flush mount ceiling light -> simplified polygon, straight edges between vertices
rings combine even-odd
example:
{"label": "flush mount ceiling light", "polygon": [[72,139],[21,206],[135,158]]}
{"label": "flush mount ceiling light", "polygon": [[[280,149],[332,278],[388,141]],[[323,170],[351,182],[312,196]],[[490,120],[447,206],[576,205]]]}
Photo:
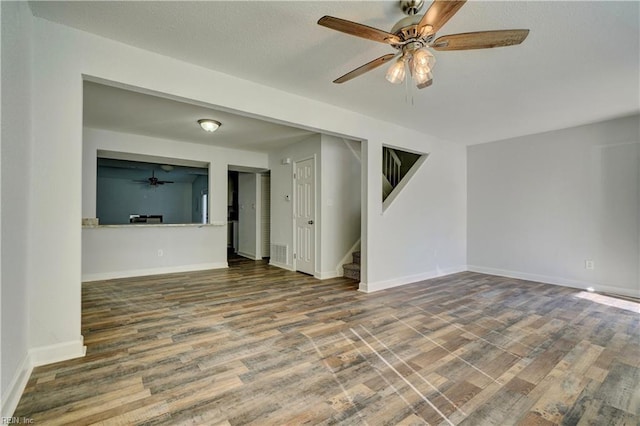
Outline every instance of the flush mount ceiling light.
{"label": "flush mount ceiling light", "polygon": [[201,128],[206,131],[209,132],[213,132],[217,130],[221,125],[222,124],[218,121],[210,119],[199,119],[198,122]]}

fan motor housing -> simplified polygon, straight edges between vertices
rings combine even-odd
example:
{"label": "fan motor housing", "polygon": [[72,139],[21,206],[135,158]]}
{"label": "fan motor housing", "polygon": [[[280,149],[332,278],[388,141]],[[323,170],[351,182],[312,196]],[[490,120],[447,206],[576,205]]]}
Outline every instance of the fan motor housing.
{"label": "fan motor housing", "polygon": [[411,15],[403,18],[395,24],[392,28],[390,32],[399,36],[404,40],[418,37],[417,27],[422,17],[418,15]]}
{"label": "fan motor housing", "polygon": [[401,19],[393,26],[390,32],[398,36],[404,41],[420,41],[425,44],[430,43],[433,39],[435,34],[430,34],[420,37],[418,29],[418,25],[422,17],[419,15],[412,15]]}

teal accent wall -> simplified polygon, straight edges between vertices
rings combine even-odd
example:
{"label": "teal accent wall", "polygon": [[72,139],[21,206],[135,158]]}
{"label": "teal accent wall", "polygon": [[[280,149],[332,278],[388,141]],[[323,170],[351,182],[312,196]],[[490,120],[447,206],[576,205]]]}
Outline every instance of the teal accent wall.
{"label": "teal accent wall", "polygon": [[192,183],[186,182],[176,182],[172,184],[153,186],[127,179],[98,177],[97,182],[97,197],[96,211],[101,225],[114,224],[129,224],[129,214],[154,215],[163,215],[163,223],[196,223],[200,220],[193,220]]}

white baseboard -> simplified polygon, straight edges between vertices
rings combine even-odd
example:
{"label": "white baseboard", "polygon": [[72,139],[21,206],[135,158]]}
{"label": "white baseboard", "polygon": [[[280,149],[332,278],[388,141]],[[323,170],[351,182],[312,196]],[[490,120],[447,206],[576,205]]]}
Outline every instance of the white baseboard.
{"label": "white baseboard", "polygon": [[631,289],[623,287],[607,285],[605,284],[564,278],[509,270],[472,265],[468,265],[467,268],[468,271],[513,278],[573,288],[584,290],[591,288],[597,292],[610,293],[633,297],[640,298],[640,289]]}
{"label": "white baseboard", "polygon": [[270,266],[272,266],[287,270],[296,272],[295,271],[295,269],[293,269],[292,265],[283,264],[278,262],[274,262],[273,260],[270,260],[269,263]]}
{"label": "white baseboard", "polygon": [[144,276],[165,274],[198,271],[213,269],[219,269],[228,268],[228,262],[214,262],[208,263],[155,268],[153,268],[110,272],[83,274],[82,277],[82,282],[99,281],[113,279],[137,277]]}
{"label": "white baseboard", "polygon": [[314,275],[315,278],[322,280],[340,277],[341,275],[336,271],[330,271],[326,272],[316,272]]}
{"label": "white baseboard", "polygon": [[83,339],[81,338],[80,340],[33,348],[29,350],[29,356],[31,364],[34,367],[86,356],[86,346],[83,345]]}
{"label": "white baseboard", "polygon": [[16,371],[6,391],[2,397],[2,405],[0,409],[0,417],[5,418],[9,418],[13,415],[26,386],[34,367],[80,357],[83,357],[86,353],[86,348],[83,344],[82,335],[80,340],[29,349],[20,366]]}
{"label": "white baseboard", "polygon": [[28,353],[26,354],[20,366],[16,371],[6,391],[2,397],[1,417],[4,418],[12,417],[18,404],[33,369],[33,366],[30,361]]}
{"label": "white baseboard", "polygon": [[439,269],[434,271],[428,271],[423,273],[374,282],[365,283],[361,282],[359,285],[359,291],[368,293],[400,286],[414,283],[425,280],[444,276],[466,271],[467,269],[465,265],[443,269]]}

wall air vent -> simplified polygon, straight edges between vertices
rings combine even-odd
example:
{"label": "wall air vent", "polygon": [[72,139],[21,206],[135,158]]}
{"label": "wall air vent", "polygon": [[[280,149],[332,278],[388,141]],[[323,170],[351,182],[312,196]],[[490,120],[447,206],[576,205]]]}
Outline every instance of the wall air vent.
{"label": "wall air vent", "polygon": [[281,244],[271,244],[270,258],[271,262],[282,264],[288,264],[288,246]]}

